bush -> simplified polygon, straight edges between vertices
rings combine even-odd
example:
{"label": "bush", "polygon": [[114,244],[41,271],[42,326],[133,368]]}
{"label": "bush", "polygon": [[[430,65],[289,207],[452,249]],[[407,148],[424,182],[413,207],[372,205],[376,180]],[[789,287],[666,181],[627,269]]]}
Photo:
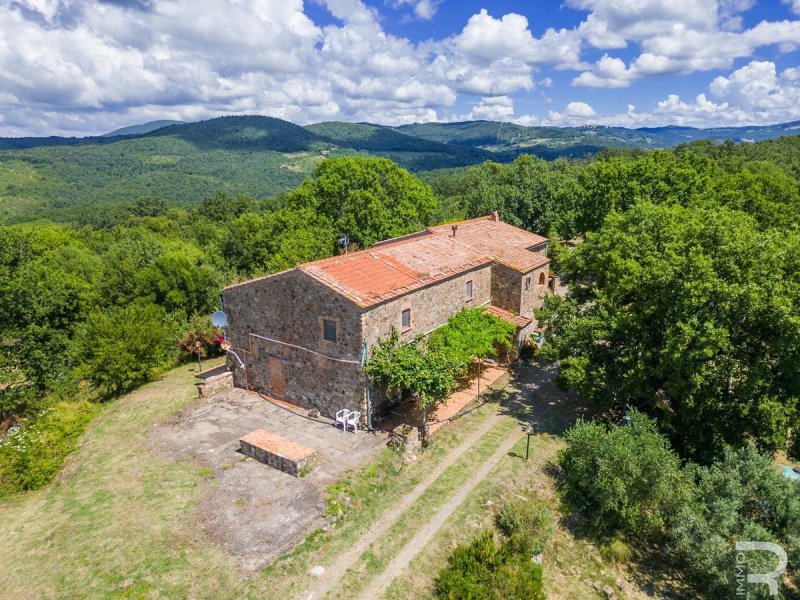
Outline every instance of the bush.
{"label": "bush", "polygon": [[[770,458],[757,452],[753,445],[735,451],[728,448],[721,460],[708,467],[700,467],[695,470],[696,485],[692,499],[674,516],[670,530],[669,550],[683,561],[686,575],[695,588],[707,598],[714,599],[732,598],[736,595],[737,581],[735,542],[739,540],[775,542],[783,546],[789,557],[789,565],[796,565],[800,559],[800,484],[784,478],[776,471]],[[774,558],[765,553],[747,552],[748,570],[754,573],[767,573],[774,567]],[[756,594],[762,591],[754,587],[748,590],[753,598],[762,598]]]}
{"label": "bush", "polygon": [[541,565],[534,562],[528,556],[514,555],[507,545],[498,545],[491,531],[485,531],[474,539],[469,545],[457,547],[437,579],[436,590],[437,596],[451,600],[477,599],[525,598],[532,600],[543,600]]}
{"label": "bush", "polygon": [[221,343],[224,339],[222,330],[213,326],[209,316],[203,316],[195,314],[189,321],[182,325],[178,335],[177,343],[185,358],[196,359],[199,351],[200,358],[204,359],[222,355]]}
{"label": "bush", "polygon": [[86,401],[78,402],[62,402],[42,411],[34,418],[25,423],[23,427],[11,429],[0,445],[0,496],[20,491],[37,489],[45,486],[60,469],[65,459],[77,446],[78,439],[97,411],[97,406]]}
{"label": "bush", "polygon": [[620,537],[616,537],[600,547],[601,554],[605,560],[620,564],[625,564],[631,561],[632,555],[632,551],[629,545]]}
{"label": "bush", "polygon": [[674,513],[686,502],[691,486],[686,474],[682,471],[679,458],[671,449],[669,443],[656,429],[655,422],[636,411],[631,411],[629,425],[606,427],[600,423],[579,422],[564,435],[568,446],[561,452],[559,459],[564,472],[563,488],[566,498],[584,514],[598,533],[606,534],[620,532],[642,539],[654,539],[663,534],[666,526],[666,517]]}
{"label": "bush", "polygon": [[499,512],[496,520],[498,529],[506,536],[509,546],[514,553],[530,556],[540,554],[553,533],[553,521],[551,513],[544,503],[538,500],[524,500],[520,499],[510,501],[503,506]]}
{"label": "bush", "polygon": [[175,354],[171,329],[164,311],[159,306],[134,304],[128,307],[112,309],[106,312],[96,312],[91,315],[81,334],[82,364],[81,373],[96,386],[104,389],[107,393],[118,395],[152,378]]}

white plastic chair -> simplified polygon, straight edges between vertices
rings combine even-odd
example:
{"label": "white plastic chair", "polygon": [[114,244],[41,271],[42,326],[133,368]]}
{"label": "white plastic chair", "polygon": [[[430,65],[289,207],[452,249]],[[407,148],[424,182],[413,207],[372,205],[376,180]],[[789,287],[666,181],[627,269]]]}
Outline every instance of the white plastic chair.
{"label": "white plastic chair", "polygon": [[359,420],[360,422],[361,413],[358,411],[351,411],[347,417],[346,421],[348,425],[352,425],[355,433],[358,428]]}
{"label": "white plastic chair", "polygon": [[346,432],[347,428],[348,418],[351,412],[347,409],[340,409],[336,414],[336,420],[335,427],[341,424],[342,426],[342,430]]}

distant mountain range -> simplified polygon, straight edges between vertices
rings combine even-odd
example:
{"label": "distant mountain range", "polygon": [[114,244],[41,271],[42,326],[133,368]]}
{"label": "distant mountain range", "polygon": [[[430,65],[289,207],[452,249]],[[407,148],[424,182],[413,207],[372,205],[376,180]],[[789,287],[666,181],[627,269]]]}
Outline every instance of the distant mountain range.
{"label": "distant mountain range", "polygon": [[416,124],[392,127],[363,123],[327,122],[302,127],[284,120],[260,116],[235,116],[190,123],[157,121],[122,128],[101,136],[78,138],[50,137],[0,138],[0,220],[16,222],[42,217],[71,221],[82,212],[129,202],[142,195],[159,195],[175,205],[189,205],[220,189],[264,198],[294,187],[326,156],[357,155],[384,156],[415,172],[467,166],[490,160],[506,162],[525,152],[549,159],[561,156],[585,157],[609,148],[667,148],[700,139],[752,142],[800,133],[800,121],[769,126],[703,129],[676,127],[630,129],[615,127],[531,127],[488,121]]}
{"label": "distant mountain range", "polygon": [[182,124],[186,122],[175,120],[158,120],[140,124],[121,128],[105,134],[101,137],[129,136],[132,135],[142,135],[170,125]]}

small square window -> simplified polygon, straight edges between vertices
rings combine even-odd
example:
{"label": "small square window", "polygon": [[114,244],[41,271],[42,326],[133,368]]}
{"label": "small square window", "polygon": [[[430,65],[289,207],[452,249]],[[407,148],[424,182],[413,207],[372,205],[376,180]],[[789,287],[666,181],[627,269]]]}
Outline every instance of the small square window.
{"label": "small square window", "polygon": [[333,342],[337,342],[337,326],[335,321],[327,319],[323,319],[323,336],[324,340]]}
{"label": "small square window", "polygon": [[473,297],[473,281],[471,280],[466,282],[466,299],[470,301]]}
{"label": "small square window", "polygon": [[404,309],[401,313],[401,324],[403,330],[411,328],[411,309]]}

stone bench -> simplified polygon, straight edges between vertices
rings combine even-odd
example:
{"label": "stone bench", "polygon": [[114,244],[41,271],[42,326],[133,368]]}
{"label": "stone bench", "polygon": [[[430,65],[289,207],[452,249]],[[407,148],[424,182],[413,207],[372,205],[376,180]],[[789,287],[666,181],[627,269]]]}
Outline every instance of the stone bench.
{"label": "stone bench", "polygon": [[312,469],[316,461],[316,451],[312,449],[262,429],[258,429],[249,433],[239,440],[242,453],[274,468],[287,473],[296,477],[304,476]]}

